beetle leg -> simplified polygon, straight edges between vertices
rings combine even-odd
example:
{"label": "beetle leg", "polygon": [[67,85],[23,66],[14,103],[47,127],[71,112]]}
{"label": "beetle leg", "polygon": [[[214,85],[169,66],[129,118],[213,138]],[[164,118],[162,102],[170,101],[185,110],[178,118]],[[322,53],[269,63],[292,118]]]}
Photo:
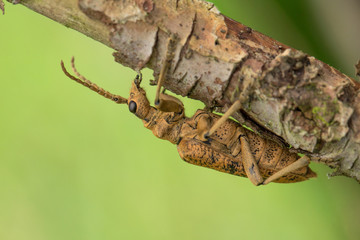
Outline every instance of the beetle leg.
{"label": "beetle leg", "polygon": [[250,81],[246,81],[244,82],[243,83],[243,89],[239,97],[224,114],[211,128],[203,137],[207,138],[211,136],[231,115],[240,109],[241,109],[242,104],[245,102],[250,93],[251,88],[252,90],[253,83]]}
{"label": "beetle leg", "polygon": [[255,159],[251,151],[248,141],[244,135],[242,135],[241,137],[240,135],[241,145],[241,155],[244,168],[246,174],[250,181],[256,186],[257,186],[263,183],[263,178],[260,173],[259,168]]}
{"label": "beetle leg", "polygon": [[272,175],[263,182],[263,185],[265,185],[269,183],[294,171],[298,169],[306,166],[309,165],[310,161],[309,157],[305,156],[302,157],[288,166],[287,166],[279,171]]}
{"label": "beetle leg", "polygon": [[[170,56],[169,51],[168,49],[163,63],[162,64],[162,68],[161,68],[157,85],[155,100],[155,106],[161,105],[160,104],[160,96],[161,88],[163,84],[164,78],[165,80],[166,71],[168,70],[169,66],[169,60]],[[169,47],[170,43],[170,39],[169,37],[167,44],[167,50]]]}
{"label": "beetle leg", "polygon": [[166,76],[168,69],[169,71],[171,61],[173,58],[174,50],[172,49],[174,44],[175,39],[175,35],[171,35],[168,39],[167,44],[167,51],[165,55],[165,58],[162,64],[162,68],[161,68],[157,85],[155,100],[155,107],[160,110],[162,111],[169,112],[180,112],[183,110],[183,106],[181,102],[181,101],[176,98],[161,92],[161,89]]}
{"label": "beetle leg", "polygon": [[210,136],[226,121],[230,116],[241,108],[241,101],[239,98],[238,100],[233,103],[233,104],[225,113],[210,129],[207,133],[205,133],[204,137],[206,138]]}
{"label": "beetle leg", "polygon": [[159,110],[165,112],[169,112],[182,113],[184,109],[184,106],[182,102],[177,98],[173,96],[165,94],[166,93],[161,93],[159,97],[159,104],[155,107]]}

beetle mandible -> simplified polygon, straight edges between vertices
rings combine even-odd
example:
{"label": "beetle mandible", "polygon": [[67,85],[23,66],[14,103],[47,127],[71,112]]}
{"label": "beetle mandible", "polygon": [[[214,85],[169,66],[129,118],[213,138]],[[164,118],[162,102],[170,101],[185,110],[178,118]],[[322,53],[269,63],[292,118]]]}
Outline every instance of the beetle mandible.
{"label": "beetle mandible", "polygon": [[161,139],[167,140],[176,145],[181,158],[189,163],[214,169],[219,171],[249,178],[254,185],[264,185],[271,182],[286,183],[301,182],[317,175],[308,167],[310,160],[307,156],[299,157],[296,153],[292,153],[286,148],[269,139],[263,138],[234,121],[228,118],[233,110],[238,108],[238,101],[222,116],[203,110],[198,110],[190,119],[184,115],[184,106],[180,100],[164,93],[158,93],[155,102],[157,107],[152,107],[147,99],[145,90],[140,87],[142,78],[139,74],[132,83],[129,98],[124,98],[106,91],[79,74],[76,69],[72,58],[72,67],[77,77],[70,74],[66,69],[62,60],[61,62],[62,70],[70,78],[103,96],[119,104],[127,104],[130,111],[143,121],[144,126],[152,131],[155,136]]}

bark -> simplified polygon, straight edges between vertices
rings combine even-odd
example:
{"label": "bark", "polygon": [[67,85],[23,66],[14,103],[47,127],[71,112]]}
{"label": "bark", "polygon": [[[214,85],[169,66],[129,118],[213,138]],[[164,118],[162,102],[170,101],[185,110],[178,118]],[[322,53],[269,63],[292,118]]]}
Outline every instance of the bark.
{"label": "bark", "polygon": [[303,153],[311,157],[312,161],[320,162],[337,169],[332,175],[345,175],[353,178],[360,182],[360,110],[360,84],[342,73],[317,59],[285,45],[221,14],[213,4],[200,0],[108,0],[104,1],[96,0],[22,0],[22,4],[69,27],[77,30],[115,49],[115,61],[136,70],[148,67],[154,70],[155,79],[157,79],[166,55],[167,40],[171,35],[175,40],[171,47],[172,55],[164,87],[177,94],[199,100],[219,112],[225,112],[243,91],[246,97],[242,104],[243,108],[234,116],[239,122],[247,125],[263,136],[274,140],[296,152]]}

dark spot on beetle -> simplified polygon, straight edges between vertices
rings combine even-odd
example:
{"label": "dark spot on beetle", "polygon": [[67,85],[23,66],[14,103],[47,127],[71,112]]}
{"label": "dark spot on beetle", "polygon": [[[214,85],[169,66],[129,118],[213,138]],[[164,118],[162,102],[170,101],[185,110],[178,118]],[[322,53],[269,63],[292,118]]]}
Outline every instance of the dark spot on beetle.
{"label": "dark spot on beetle", "polygon": [[178,25],[181,27],[183,27],[183,24],[181,23]]}
{"label": "dark spot on beetle", "polygon": [[200,30],[204,31],[206,29],[204,27]]}
{"label": "dark spot on beetle", "polygon": [[219,41],[218,40],[217,38],[215,41],[215,45],[220,45]]}
{"label": "dark spot on beetle", "polygon": [[205,140],[206,139],[209,139],[210,135],[209,137],[209,132],[206,132],[204,135]]}
{"label": "dark spot on beetle", "polygon": [[293,176],[289,177],[290,182],[291,181],[294,181],[296,178],[296,176],[291,175]]}
{"label": "dark spot on beetle", "polygon": [[213,164],[214,163],[216,162],[216,161],[214,157],[213,152],[210,157]]}
{"label": "dark spot on beetle", "polygon": [[209,145],[210,145],[212,140],[209,136],[209,139],[208,137],[206,141],[203,141],[204,144]]}
{"label": "dark spot on beetle", "polygon": [[118,98],[116,98],[116,97],[112,99],[116,102],[120,99]]}
{"label": "dark spot on beetle", "polygon": [[236,169],[234,165],[233,164],[229,165],[229,163],[227,167],[230,174],[234,174],[236,171]]}

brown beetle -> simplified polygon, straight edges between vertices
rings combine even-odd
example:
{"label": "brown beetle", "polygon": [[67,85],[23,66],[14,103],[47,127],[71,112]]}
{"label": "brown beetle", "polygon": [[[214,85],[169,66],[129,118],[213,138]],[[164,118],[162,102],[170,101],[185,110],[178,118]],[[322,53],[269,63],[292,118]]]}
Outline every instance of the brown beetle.
{"label": "brown beetle", "polygon": [[79,74],[75,68],[73,57],[72,67],[77,77],[71,75],[65,68],[63,62],[61,62],[62,69],[68,77],[119,104],[127,104],[130,111],[143,121],[145,127],[151,130],[156,137],[169,141],[176,145],[181,158],[187,162],[197,165],[240,176],[248,177],[254,185],[263,185],[270,182],[287,183],[299,182],[317,176],[308,166],[310,159],[306,156],[300,157],[296,154],[268,139],[263,138],[251,131],[243,127],[238,123],[228,118],[234,110],[238,108],[239,100],[222,116],[203,110],[198,110],[191,118],[185,117],[183,103],[175,97],[162,93],[157,94],[156,103],[157,108],[150,106],[144,90],[140,87],[141,79],[140,74],[133,82],[128,99],[109,93]]}

